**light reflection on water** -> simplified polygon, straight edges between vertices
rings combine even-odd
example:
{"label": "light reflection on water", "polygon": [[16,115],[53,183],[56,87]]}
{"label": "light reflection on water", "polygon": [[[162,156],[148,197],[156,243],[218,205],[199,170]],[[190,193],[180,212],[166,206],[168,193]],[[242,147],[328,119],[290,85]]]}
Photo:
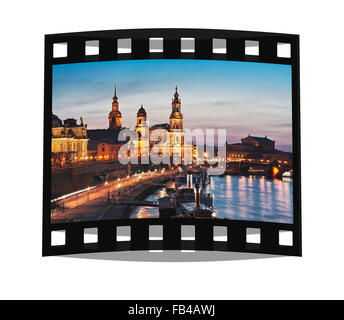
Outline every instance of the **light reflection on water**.
{"label": "light reflection on water", "polygon": [[[216,216],[220,218],[227,218],[241,220],[261,221],[287,223],[293,223],[293,184],[292,179],[267,179],[263,177],[247,176],[230,176],[228,175],[224,177],[214,176],[211,179],[211,183],[207,186],[206,191],[214,194],[214,208],[216,211]],[[157,207],[137,207],[132,212],[130,218],[140,218],[159,217],[159,212]],[[144,200],[156,200],[166,195],[166,190],[164,187],[148,197]]]}
{"label": "light reflection on water", "polygon": [[[158,207],[150,207],[140,206],[142,207],[137,207],[131,212],[130,217],[131,218],[139,218],[137,219],[144,218],[158,218],[159,216],[159,211]],[[157,201],[158,199],[167,195],[166,188],[161,188],[145,198],[145,200],[153,201]]]}
{"label": "light reflection on water", "polygon": [[248,220],[287,223],[293,223],[293,186],[292,179],[287,180],[269,179],[262,177],[248,176],[250,177],[238,176],[217,177],[213,176],[211,182],[206,191],[214,194],[214,206],[217,213],[217,217],[234,219],[239,220]]}

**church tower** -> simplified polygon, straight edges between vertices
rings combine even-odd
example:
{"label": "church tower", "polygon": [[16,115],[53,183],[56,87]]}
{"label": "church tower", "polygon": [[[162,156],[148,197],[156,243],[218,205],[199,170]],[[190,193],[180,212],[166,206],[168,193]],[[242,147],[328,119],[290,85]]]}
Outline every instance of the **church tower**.
{"label": "church tower", "polygon": [[174,97],[172,100],[172,112],[170,116],[170,129],[173,130],[177,129],[182,130],[183,128],[183,116],[181,113],[181,99],[179,99],[179,95],[177,90],[177,86],[176,85],[176,90],[174,96]]}
{"label": "church tower", "polygon": [[141,136],[145,136],[147,127],[146,120],[147,122],[147,115],[145,110],[143,107],[143,105],[141,105],[141,106],[137,113],[137,120],[136,131],[138,135],[139,138],[141,138]]}
{"label": "church tower", "polygon": [[110,112],[108,117],[109,121],[109,130],[114,130],[123,128],[122,127],[122,116],[120,111],[119,110],[119,106],[118,99],[116,93],[116,85],[115,83],[115,88],[113,100],[112,105],[112,111]]}
{"label": "church tower", "polygon": [[174,96],[172,100],[172,112],[170,116],[170,130],[169,134],[170,138],[170,156],[173,157],[173,163],[177,164],[179,161],[179,165],[183,158],[184,141],[183,122],[183,116],[181,112],[181,99],[179,99],[178,89],[176,85]]}
{"label": "church tower", "polygon": [[137,150],[139,159],[141,159],[142,163],[148,163],[149,151],[149,132],[147,122],[147,114],[142,104],[137,113],[137,120],[136,131],[138,140],[137,141]]}

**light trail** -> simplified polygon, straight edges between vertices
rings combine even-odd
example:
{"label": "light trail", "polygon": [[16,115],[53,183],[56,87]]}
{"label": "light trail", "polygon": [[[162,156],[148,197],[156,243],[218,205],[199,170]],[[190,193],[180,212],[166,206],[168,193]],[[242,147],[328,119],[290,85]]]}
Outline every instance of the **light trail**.
{"label": "light trail", "polygon": [[97,187],[95,186],[91,186],[93,187],[88,187],[88,188],[76,191],[69,194],[64,195],[52,200],[51,201],[51,202],[55,202],[60,200],[65,199],[71,196],[82,193],[83,192],[91,190]]}

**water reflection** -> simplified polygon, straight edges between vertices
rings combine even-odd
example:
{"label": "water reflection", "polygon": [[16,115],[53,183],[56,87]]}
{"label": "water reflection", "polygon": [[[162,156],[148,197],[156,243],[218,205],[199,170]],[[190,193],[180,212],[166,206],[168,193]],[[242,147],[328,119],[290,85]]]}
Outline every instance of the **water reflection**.
{"label": "water reflection", "polygon": [[[144,206],[140,207],[136,207],[131,213],[130,218],[138,218],[136,219],[145,218],[158,218],[159,216],[159,211],[157,207],[147,207]],[[146,197],[145,200],[154,201],[155,201],[162,197],[166,196],[167,192],[166,193],[166,188],[163,188],[158,190],[152,194]]]}
{"label": "water reflection", "polygon": [[[246,177],[242,176],[228,176],[222,177],[215,176],[211,178],[211,183],[207,186],[206,191],[214,194],[214,208],[216,211],[216,216],[220,218],[227,218],[241,220],[261,221],[287,223],[293,223],[293,183],[291,178],[283,178],[283,180],[275,179],[267,179],[263,177],[250,176]],[[132,212],[130,218],[140,218],[159,217],[159,212],[157,207],[137,207]],[[146,200],[156,200],[166,195],[166,189],[162,188],[146,198]]]}
{"label": "water reflection", "polygon": [[293,223],[293,188],[292,179],[287,180],[271,179],[266,179],[262,177],[248,176],[250,177],[236,176],[231,176],[229,180],[228,177],[212,177],[210,185],[207,188],[207,192],[211,192],[215,194],[214,201],[214,206],[217,212],[217,217],[243,220],[266,221],[270,222]]}

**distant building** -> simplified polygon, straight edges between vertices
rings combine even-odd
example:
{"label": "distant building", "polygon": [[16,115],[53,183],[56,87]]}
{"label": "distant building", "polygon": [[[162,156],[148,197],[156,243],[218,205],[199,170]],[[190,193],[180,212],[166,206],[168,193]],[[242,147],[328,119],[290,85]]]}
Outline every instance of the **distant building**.
{"label": "distant building", "polygon": [[87,155],[87,124],[84,125],[81,117],[80,120],[80,124],[77,124],[77,120],[72,118],[67,119],[62,122],[56,115],[52,115],[52,153],[51,160],[53,166],[62,166],[76,162],[86,160],[88,159]]}
{"label": "distant building", "polygon": [[241,139],[241,143],[229,144],[227,145],[226,152],[227,161],[237,161],[260,162],[266,163],[273,162],[287,164],[291,164],[292,160],[291,153],[286,152],[275,149],[275,141],[272,140],[266,137],[258,137],[249,135],[245,138]]}
{"label": "distant building", "polygon": [[251,136],[249,133],[249,136],[245,138],[242,139],[242,143],[248,145],[258,148],[263,151],[274,151],[275,149],[275,141],[271,140],[265,136],[266,137],[261,137]]}

